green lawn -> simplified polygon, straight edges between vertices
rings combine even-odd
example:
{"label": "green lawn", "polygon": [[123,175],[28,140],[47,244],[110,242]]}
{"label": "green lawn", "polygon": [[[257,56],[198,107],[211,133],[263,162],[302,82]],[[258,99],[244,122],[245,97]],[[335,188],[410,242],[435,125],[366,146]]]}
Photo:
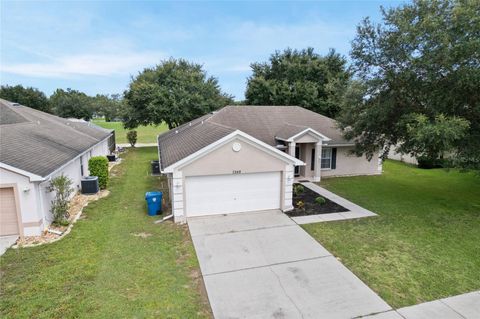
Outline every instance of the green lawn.
{"label": "green lawn", "polygon": [[384,165],[384,172],[383,176],[337,178],[323,180],[321,185],[338,194],[380,215],[375,217],[346,221],[311,224],[303,226],[307,231],[324,245],[348,267],[372,288],[393,307],[400,307],[480,289],[480,176],[470,173],[463,173],[453,170],[423,170],[399,162],[387,161]]}
{"label": "green lawn", "polygon": [[[166,187],[166,182],[158,177],[149,177],[149,161],[157,157],[156,147],[130,150],[124,157],[124,162],[113,169],[109,197],[89,204],[84,211],[84,217],[76,223],[71,233],[58,242],[37,247],[15,250],[11,249],[1,258],[0,318],[204,318],[211,317],[208,301],[203,291],[199,267],[187,228],[168,222],[157,225],[153,224],[154,217],[147,217],[144,196],[145,191]],[[146,238],[133,236],[140,233],[148,234]]]}
{"label": "green lawn", "polygon": [[[151,125],[147,126],[140,126],[134,130],[138,131],[137,132],[137,143],[156,143],[156,139],[159,134],[163,132],[168,130],[168,126],[166,124],[162,124],[158,126]],[[93,119],[93,123],[107,129],[115,129],[116,143],[128,143],[126,138],[126,134],[128,130],[124,129],[122,122],[106,122],[102,119]]]}

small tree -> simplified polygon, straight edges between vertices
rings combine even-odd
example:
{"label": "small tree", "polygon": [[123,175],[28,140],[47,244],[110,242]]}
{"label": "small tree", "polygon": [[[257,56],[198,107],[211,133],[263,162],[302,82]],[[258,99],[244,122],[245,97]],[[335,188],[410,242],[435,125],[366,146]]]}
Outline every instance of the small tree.
{"label": "small tree", "polygon": [[130,143],[132,147],[135,147],[135,145],[137,141],[137,132],[136,130],[132,130],[127,132],[127,139],[129,143]]}
{"label": "small tree", "polygon": [[95,156],[90,158],[88,164],[91,177],[92,176],[96,176],[98,177],[99,187],[102,189],[106,189],[108,185],[109,176],[108,169],[108,160],[106,157],[102,156]]}
{"label": "small tree", "polygon": [[55,198],[51,202],[51,206],[50,211],[52,214],[54,223],[63,225],[68,223],[69,211],[68,213],[70,196],[74,190],[71,186],[72,182],[68,177],[63,174],[57,177],[56,177],[51,180],[47,189],[50,192],[55,192]]}

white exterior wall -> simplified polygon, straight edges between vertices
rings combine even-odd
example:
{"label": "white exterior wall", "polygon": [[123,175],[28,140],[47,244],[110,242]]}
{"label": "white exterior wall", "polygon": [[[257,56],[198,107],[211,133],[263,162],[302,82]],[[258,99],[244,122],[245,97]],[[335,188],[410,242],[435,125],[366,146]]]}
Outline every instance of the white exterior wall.
{"label": "white exterior wall", "polygon": [[[50,211],[52,198],[54,198],[54,194],[47,191],[47,188],[51,179],[63,174],[71,179],[74,190],[72,197],[81,189],[81,162],[83,159],[84,171],[84,176],[88,176],[88,159],[93,156],[105,156],[109,154],[108,143],[107,139],[86,152],[82,156],[75,159],[53,174],[46,180],[42,182],[30,182],[29,178],[19,174],[0,168],[0,184],[16,184],[18,190],[20,203],[19,206],[21,211],[22,221],[24,232],[24,236],[35,236],[39,235],[50,225],[52,218]],[[29,189],[29,191],[24,190]]]}
{"label": "white exterior wall", "polygon": [[418,163],[417,159],[409,154],[405,154],[397,153],[395,149],[394,150],[392,146],[388,154],[388,158],[394,160],[400,161],[411,164],[418,165]]}
{"label": "white exterior wall", "polygon": [[0,169],[0,185],[15,184],[17,188],[19,200],[18,206],[21,212],[21,224],[18,228],[23,227],[25,236],[39,235],[42,228],[42,223],[43,221],[41,212],[38,208],[38,195],[37,188],[35,183],[30,182],[29,178],[14,172],[1,168]]}
{"label": "white exterior wall", "polygon": [[[337,147],[336,165],[336,169],[321,169],[321,177],[338,176],[344,176],[367,175],[377,175],[382,173],[381,161],[379,161],[378,151],[369,162],[365,157],[366,156],[358,157],[355,155],[349,153],[355,148],[351,147]],[[322,146],[325,148],[331,146]]]}

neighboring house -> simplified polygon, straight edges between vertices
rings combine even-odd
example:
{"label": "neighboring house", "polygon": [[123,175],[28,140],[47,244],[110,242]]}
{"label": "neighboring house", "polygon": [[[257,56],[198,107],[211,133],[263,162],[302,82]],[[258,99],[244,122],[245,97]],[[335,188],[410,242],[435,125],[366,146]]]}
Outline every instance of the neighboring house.
{"label": "neighboring house", "polygon": [[397,152],[397,147],[392,146],[390,149],[387,157],[390,159],[399,161],[411,164],[418,165],[418,163],[417,158],[409,154],[404,154]]}
{"label": "neighboring house", "polygon": [[349,154],[355,144],[344,139],[334,120],[302,108],[294,106],[228,106],[162,134],[158,138],[159,155],[161,171],[169,177],[172,210],[176,222],[184,222],[186,217],[272,209],[279,209],[286,211],[292,209],[292,186],[295,179],[318,181],[323,177],[332,176],[366,175],[381,174],[381,162],[376,154],[371,161]]}
{"label": "neighboring house", "polygon": [[88,161],[90,157],[110,154],[115,148],[115,140],[113,132],[82,121],[72,121],[0,99],[0,236],[12,235],[25,236],[39,235],[51,222],[50,206],[54,193],[48,193],[46,189],[51,179],[62,174],[70,178],[76,191],[80,189],[80,183],[82,176],[88,176]]}

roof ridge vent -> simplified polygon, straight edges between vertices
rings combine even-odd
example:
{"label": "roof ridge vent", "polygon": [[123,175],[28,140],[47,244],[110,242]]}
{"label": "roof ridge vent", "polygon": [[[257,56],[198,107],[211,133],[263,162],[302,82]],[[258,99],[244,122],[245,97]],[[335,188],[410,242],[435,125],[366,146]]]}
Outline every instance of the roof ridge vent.
{"label": "roof ridge vent", "polygon": [[15,102],[10,104],[12,105],[10,106],[20,106],[20,104]]}

